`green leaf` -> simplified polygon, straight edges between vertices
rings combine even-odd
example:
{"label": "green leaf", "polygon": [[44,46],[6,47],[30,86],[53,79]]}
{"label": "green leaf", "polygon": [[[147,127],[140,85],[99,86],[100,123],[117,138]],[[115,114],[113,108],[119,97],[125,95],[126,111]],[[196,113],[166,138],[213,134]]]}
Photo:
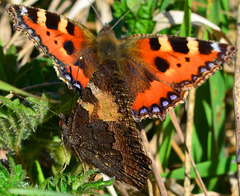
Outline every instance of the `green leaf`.
{"label": "green leaf", "polygon": [[45,108],[49,103],[46,101],[40,100],[32,98],[27,98],[31,101],[32,107],[28,107],[20,103],[18,99],[16,99],[13,101],[2,96],[0,96],[1,105],[5,106],[0,108],[0,147],[7,147],[13,151],[19,151],[21,146],[21,142],[29,137],[32,131],[34,131],[39,124],[43,123],[45,115],[49,111]]}
{"label": "green leaf", "polygon": [[38,160],[35,160],[36,165],[37,169],[38,177],[38,183],[40,184],[44,182],[45,178],[40,164]]}
{"label": "green leaf", "polygon": [[[122,16],[130,10],[130,13],[127,14],[124,19],[126,20],[128,26],[128,30],[129,30],[128,34],[145,33],[152,33],[155,23],[152,19],[153,15],[154,5],[155,7],[155,2],[154,0],[146,1],[141,1],[141,4],[135,1],[133,1],[121,0],[121,3],[117,2],[114,2],[114,6],[113,6],[115,11],[114,14],[115,16],[120,18]],[[135,6],[134,2],[136,2]],[[132,6],[134,7],[129,7]]]}
{"label": "green leaf", "polygon": [[81,185],[81,188],[78,188],[84,190],[84,192],[88,192],[86,191],[89,190],[95,189],[99,190],[106,186],[111,186],[113,183],[115,179],[114,177],[106,181],[103,180],[103,178],[99,179],[98,181],[85,183],[82,187]]}
{"label": "green leaf", "polygon": [[128,9],[130,9],[133,14],[133,15],[137,16],[139,10],[141,6],[141,1],[143,0],[127,0],[126,2]]}
{"label": "green leaf", "polygon": [[16,50],[15,46],[11,45],[7,52],[5,56],[5,61],[6,63],[4,68],[8,79],[7,81],[12,84],[15,79],[17,74],[17,62],[16,60],[17,58],[15,54],[16,54]]}
{"label": "green leaf", "polygon": [[5,56],[4,56],[2,44],[1,39],[0,40],[0,80],[8,81],[6,71],[5,72],[6,65]]}
{"label": "green leaf", "polygon": [[10,156],[9,161],[10,163],[9,168],[10,174],[4,166],[0,165],[0,194],[3,195],[10,195],[9,193],[9,189],[12,188],[20,187],[22,188],[27,187],[30,185],[25,180],[26,176],[26,172],[23,170],[21,165],[16,165],[13,159]]}
{"label": "green leaf", "polygon": [[99,173],[99,169],[93,169],[95,170],[91,170],[87,171],[84,175],[83,173],[80,178],[75,180],[75,181],[72,186],[72,189],[75,190],[76,190],[85,183],[85,181],[91,177],[91,175],[97,175],[95,174]]}
{"label": "green leaf", "polygon": [[162,0],[159,7],[159,13],[164,12],[162,11],[166,10],[167,7],[172,3],[173,3],[173,0]]}
{"label": "green leaf", "polygon": [[74,194],[92,194],[96,192],[93,190],[98,190],[102,189],[106,186],[111,186],[114,180],[115,179],[109,179],[111,180],[104,181],[101,179],[96,181],[90,182],[89,183],[89,179],[92,175],[96,175],[100,171],[97,169],[87,171],[84,175],[83,173],[79,175],[76,176],[69,173],[67,174],[59,174],[54,177],[56,178],[49,178],[39,185],[39,189],[46,190],[48,190],[60,192],[68,192]]}

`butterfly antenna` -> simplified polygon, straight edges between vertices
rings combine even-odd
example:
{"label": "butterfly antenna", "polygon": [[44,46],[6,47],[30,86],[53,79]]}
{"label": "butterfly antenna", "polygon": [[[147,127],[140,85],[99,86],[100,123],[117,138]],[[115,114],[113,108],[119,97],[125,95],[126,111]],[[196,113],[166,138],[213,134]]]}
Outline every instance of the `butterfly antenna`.
{"label": "butterfly antenna", "polygon": [[[83,56],[79,57],[79,62],[77,72],[76,79],[75,80],[75,84],[77,84],[78,75],[80,71],[80,68],[83,68],[83,57],[81,57]],[[70,68],[71,68],[71,67],[70,66]]]}
{"label": "butterfly antenna", "polygon": [[91,6],[95,13],[97,18],[98,18],[103,28],[104,24],[103,21],[102,21],[100,16],[98,12],[94,6],[93,7],[92,3],[90,3],[90,1],[88,2],[92,5]]}
{"label": "butterfly antenna", "polygon": [[114,27],[127,15],[131,10],[128,10],[124,15],[120,17],[117,21],[111,28],[112,31]]}
{"label": "butterfly antenna", "polygon": [[[71,105],[69,113],[71,113],[72,108],[73,106],[73,102],[74,92],[72,90],[72,96]],[[72,70],[70,65],[69,70],[70,68],[70,73],[72,76]]]}
{"label": "butterfly antenna", "polygon": [[136,4],[130,9],[122,16],[118,19],[118,20],[111,28],[112,31],[113,29],[125,16],[137,6],[142,3],[141,2],[140,0],[140,2]]}

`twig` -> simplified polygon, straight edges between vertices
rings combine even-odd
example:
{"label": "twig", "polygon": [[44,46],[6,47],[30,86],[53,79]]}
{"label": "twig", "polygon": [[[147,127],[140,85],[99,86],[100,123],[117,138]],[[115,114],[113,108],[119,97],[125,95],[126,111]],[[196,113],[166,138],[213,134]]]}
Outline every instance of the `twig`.
{"label": "twig", "polygon": [[[236,55],[235,72],[234,80],[233,97],[234,103],[235,119],[235,123],[236,129],[235,127],[236,143],[236,160],[238,171],[238,186],[239,196],[240,194],[240,54],[238,51]],[[240,45],[240,0],[238,2],[238,7],[237,30],[237,34],[236,47],[239,48],[238,45]]]}
{"label": "twig", "polygon": [[[192,140],[192,135],[193,123],[194,113],[195,95],[196,90],[194,89],[192,89],[189,94],[188,104],[187,117],[186,137],[185,142],[186,140],[186,145],[189,152],[189,154],[191,154]],[[191,162],[189,157],[186,152],[185,159],[185,169],[184,188],[184,196],[190,196],[191,194],[191,179],[190,181],[191,175],[190,177]]]}
{"label": "twig", "polygon": [[161,194],[161,196],[167,196],[167,192],[162,179],[160,175],[160,172],[157,166],[153,156],[151,152],[149,144],[147,138],[145,131],[142,126],[140,122],[139,124],[140,129],[141,127],[141,137],[145,147],[147,154],[151,160],[152,162],[152,166],[153,172],[154,174],[158,185],[159,191]]}
{"label": "twig", "polygon": [[192,166],[199,181],[201,186],[201,188],[205,196],[208,196],[207,191],[203,182],[198,172],[195,164],[190,153],[189,152],[185,142],[184,137],[181,130],[180,126],[178,122],[175,114],[173,108],[170,108],[169,110],[169,114],[176,130],[181,140],[181,141],[183,144],[188,155],[191,162]]}
{"label": "twig", "polygon": [[179,146],[175,141],[176,140],[172,140],[171,142],[171,146],[174,151],[183,163],[185,162],[185,157],[184,153],[183,153],[181,148]]}
{"label": "twig", "polygon": [[62,85],[64,83],[62,82],[47,82],[45,83],[33,85],[23,88],[22,89],[22,90],[27,91],[37,88],[47,87],[52,86]]}
{"label": "twig", "polygon": [[[111,195],[112,196],[117,196],[118,195],[114,187],[113,186],[113,185],[109,186],[106,187],[108,191]],[[110,178],[106,175],[102,173],[102,178],[103,176],[104,181],[110,180]]]}

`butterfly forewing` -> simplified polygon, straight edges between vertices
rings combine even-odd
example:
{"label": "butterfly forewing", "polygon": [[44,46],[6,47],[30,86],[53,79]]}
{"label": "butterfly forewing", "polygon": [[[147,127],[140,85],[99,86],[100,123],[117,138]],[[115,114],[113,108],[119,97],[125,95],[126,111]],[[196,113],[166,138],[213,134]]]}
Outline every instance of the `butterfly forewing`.
{"label": "butterfly forewing", "polygon": [[[85,27],[55,13],[36,8],[19,5],[10,5],[6,10],[13,19],[15,29],[25,32],[43,54],[46,54],[51,57],[54,62],[54,66],[60,79],[67,83],[71,89],[75,84],[77,88],[85,87],[93,73],[93,67],[95,67],[97,63],[97,58],[96,49],[94,48],[95,36]],[[86,56],[89,58],[81,58]],[[89,46],[93,46],[90,49]]]}
{"label": "butterfly forewing", "polygon": [[174,106],[181,102],[183,102],[186,95],[186,90],[197,87],[203,83],[206,79],[215,73],[219,69],[221,69],[221,63],[229,63],[232,56],[235,52],[235,48],[230,45],[211,41],[200,40],[193,38],[176,37],[172,36],[156,35],[133,35],[120,41],[124,52],[123,65],[128,65],[123,68],[129,87],[129,89],[135,100],[132,107],[136,120],[140,120],[147,117],[152,117],[156,116],[165,119],[166,110],[170,107]]}

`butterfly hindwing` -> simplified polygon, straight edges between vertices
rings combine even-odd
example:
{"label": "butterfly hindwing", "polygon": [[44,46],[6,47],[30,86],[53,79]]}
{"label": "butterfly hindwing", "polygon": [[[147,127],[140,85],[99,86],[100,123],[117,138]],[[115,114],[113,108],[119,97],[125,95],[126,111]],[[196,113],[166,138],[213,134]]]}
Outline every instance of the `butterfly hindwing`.
{"label": "butterfly hindwing", "polygon": [[[15,29],[25,32],[43,54],[46,54],[51,57],[54,62],[54,67],[56,70],[60,79],[67,83],[70,88],[74,86],[79,89],[86,86],[94,71],[97,65],[96,50],[94,47],[95,37],[87,28],[68,19],[63,16],[41,9],[19,5],[10,5],[7,9],[7,11],[13,19]],[[89,58],[84,58],[86,56]]]}
{"label": "butterfly hindwing", "polygon": [[120,41],[123,49],[125,59],[122,59],[124,67],[124,73],[129,84],[129,89],[135,99],[132,108],[136,120],[140,120],[147,117],[160,117],[161,119],[165,119],[166,110],[170,107],[174,106],[183,101],[187,93],[186,90],[197,87],[203,83],[206,79],[215,73],[219,69],[221,69],[221,63],[229,63],[231,58],[235,51],[235,48],[229,45],[210,41],[199,40],[194,38],[189,38],[158,35],[134,35]]}
{"label": "butterfly hindwing", "polygon": [[117,180],[128,184],[139,189],[142,189],[146,182],[148,173],[150,170],[148,166],[151,164],[150,159],[144,153],[139,134],[132,117],[131,106],[133,101],[132,96],[128,94],[128,90],[126,84],[119,75],[119,71],[115,61],[109,61],[101,65],[101,69],[96,71],[86,87],[82,92],[81,96],[66,123],[64,119],[61,120],[61,124],[63,129],[64,141],[65,145],[75,153],[82,160],[94,165],[110,177],[115,176]]}

